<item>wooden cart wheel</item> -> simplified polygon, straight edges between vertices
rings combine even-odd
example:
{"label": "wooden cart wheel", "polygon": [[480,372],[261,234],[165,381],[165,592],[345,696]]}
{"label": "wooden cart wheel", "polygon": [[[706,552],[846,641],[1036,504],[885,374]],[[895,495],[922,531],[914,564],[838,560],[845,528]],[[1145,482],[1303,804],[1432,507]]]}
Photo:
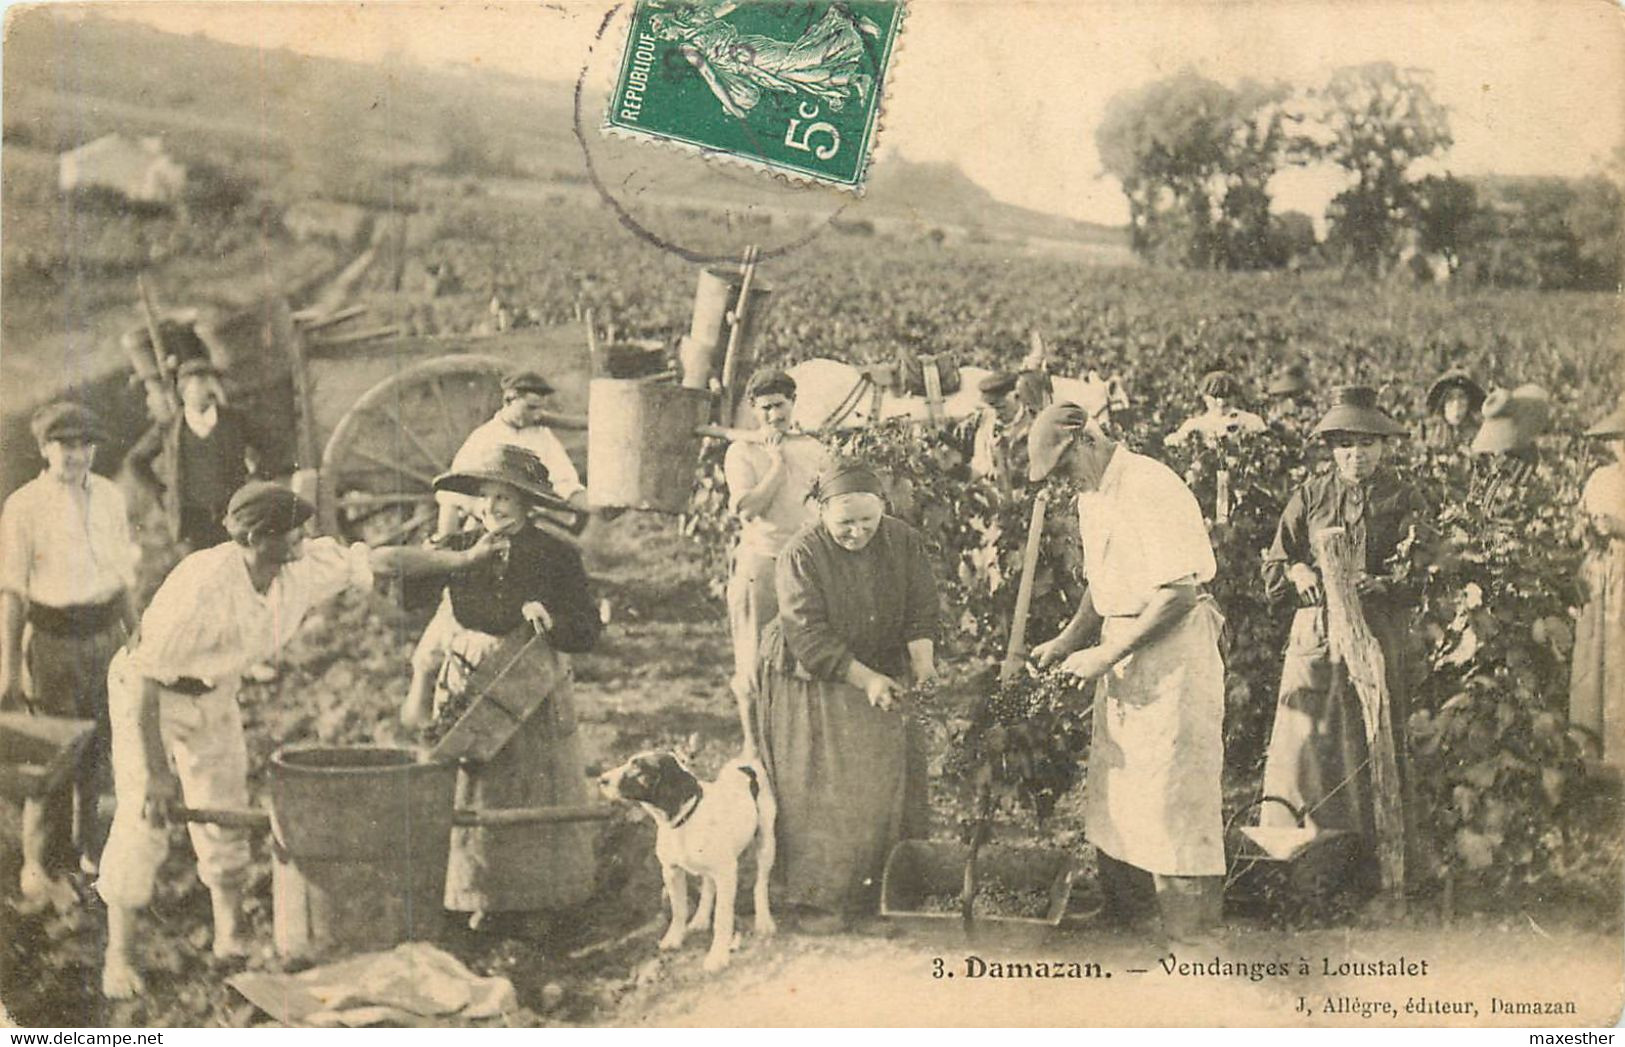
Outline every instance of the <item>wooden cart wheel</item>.
{"label": "wooden cart wheel", "polygon": [[498,358],[473,353],[434,358],[414,365],[371,388],[342,416],[324,447],[320,465],[318,495],[323,531],[373,545],[416,543],[432,533],[438,516],[431,482],[445,471],[471,431],[491,418],[501,404],[500,378],[507,365]]}

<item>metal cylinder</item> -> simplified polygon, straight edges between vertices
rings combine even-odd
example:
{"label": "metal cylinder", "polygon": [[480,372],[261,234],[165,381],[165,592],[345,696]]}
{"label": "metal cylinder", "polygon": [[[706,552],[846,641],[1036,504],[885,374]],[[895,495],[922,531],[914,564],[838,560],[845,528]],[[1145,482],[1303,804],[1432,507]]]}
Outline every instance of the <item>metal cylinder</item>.
{"label": "metal cylinder", "polygon": [[689,504],[700,450],[700,438],[694,430],[708,420],[711,397],[704,391],[674,385],[598,377],[589,384],[588,435],[588,498],[593,507],[632,508],[674,513],[683,511]]}

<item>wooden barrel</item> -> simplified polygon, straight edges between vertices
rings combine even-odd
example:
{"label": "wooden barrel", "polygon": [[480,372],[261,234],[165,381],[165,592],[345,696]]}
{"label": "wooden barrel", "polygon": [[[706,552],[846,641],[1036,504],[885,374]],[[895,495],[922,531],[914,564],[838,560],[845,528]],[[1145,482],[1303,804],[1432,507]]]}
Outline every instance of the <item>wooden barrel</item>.
{"label": "wooden barrel", "polygon": [[597,377],[590,382],[588,410],[588,495],[591,506],[642,509],[674,513],[683,511],[690,501],[701,441],[693,430],[708,421],[711,396],[705,391],[667,384]]}
{"label": "wooden barrel", "polygon": [[405,940],[434,937],[441,926],[457,766],[420,761],[408,750],[384,748],[310,748],[283,749],[272,756],[273,885],[274,939],[282,956],[311,959],[391,947]]}
{"label": "wooden barrel", "polygon": [[[702,271],[698,279],[687,347],[688,353],[708,356],[711,362],[710,373],[719,376],[730,332],[726,316],[736,306],[743,275],[735,268],[707,268]],[[758,275],[753,278],[740,340],[740,362],[748,361],[753,358],[750,350],[756,333],[761,330],[771,303],[772,287]]]}

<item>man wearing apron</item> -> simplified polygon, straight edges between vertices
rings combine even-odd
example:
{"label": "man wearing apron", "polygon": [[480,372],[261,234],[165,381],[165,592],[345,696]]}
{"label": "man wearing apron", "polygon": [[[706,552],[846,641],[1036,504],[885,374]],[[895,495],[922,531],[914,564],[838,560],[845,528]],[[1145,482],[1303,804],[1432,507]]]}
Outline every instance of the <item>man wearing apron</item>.
{"label": "man wearing apron", "polygon": [[[1167,937],[1186,940],[1198,937],[1218,921],[1224,860],[1221,791],[1224,678],[1218,640],[1222,620],[1213,601],[1200,587],[1213,578],[1217,566],[1199,507],[1190,491],[1173,471],[1110,440],[1079,405],[1061,402],[1038,414],[1029,437],[1030,475],[1035,482],[1050,478],[1075,484],[1087,585],[1074,618],[1058,636],[1032,650],[1040,666],[1057,664],[1085,681],[1098,679],[1085,811],[1087,838],[1099,851],[1103,886],[1116,904],[1149,872]],[[1098,625],[1098,645],[1083,646]]]}

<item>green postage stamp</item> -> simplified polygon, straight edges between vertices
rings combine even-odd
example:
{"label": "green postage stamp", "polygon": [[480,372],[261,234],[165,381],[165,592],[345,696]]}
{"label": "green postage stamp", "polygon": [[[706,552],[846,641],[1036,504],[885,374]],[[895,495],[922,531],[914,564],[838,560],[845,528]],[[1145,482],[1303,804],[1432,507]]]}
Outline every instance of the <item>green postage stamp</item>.
{"label": "green postage stamp", "polygon": [[861,186],[876,132],[884,84],[905,10],[901,0],[636,0],[625,50],[606,116],[609,132],[666,141],[802,178],[854,189]]}

